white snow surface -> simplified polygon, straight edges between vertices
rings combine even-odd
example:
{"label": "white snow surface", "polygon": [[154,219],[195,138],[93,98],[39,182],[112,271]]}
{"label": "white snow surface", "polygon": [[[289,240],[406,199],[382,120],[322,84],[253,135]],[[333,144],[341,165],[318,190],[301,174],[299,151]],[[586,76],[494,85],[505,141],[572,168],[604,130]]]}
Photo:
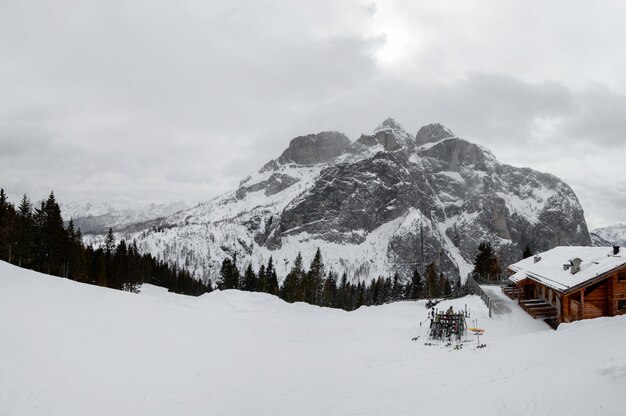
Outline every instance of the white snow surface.
{"label": "white snow surface", "polygon": [[0,263],[0,415],[229,415],[414,415],[419,414],[502,415],[623,415],[626,386],[626,317],[603,318],[561,325],[557,332],[528,316],[511,301],[512,312],[489,319],[483,303],[476,295],[440,304],[439,308],[469,308],[472,323],[486,330],[480,341],[488,346],[479,350],[474,336],[459,351],[441,344],[425,345],[427,310],[422,301],[409,301],[346,312],[297,303],[289,305],[270,295],[235,291],[214,292],[197,298],[171,294],[160,288],[144,286],[140,295],[91,286],[40,274]]}
{"label": "white snow surface", "polygon": [[[561,246],[539,254],[540,260],[536,263],[533,256],[508,266],[515,273],[513,281],[519,281],[526,277],[536,280],[558,291],[565,291],[600,275],[626,264],[626,249],[622,248],[617,255],[613,255],[613,247],[593,247]],[[563,265],[576,258],[582,259],[578,273],[573,274],[568,270],[564,270]]]}

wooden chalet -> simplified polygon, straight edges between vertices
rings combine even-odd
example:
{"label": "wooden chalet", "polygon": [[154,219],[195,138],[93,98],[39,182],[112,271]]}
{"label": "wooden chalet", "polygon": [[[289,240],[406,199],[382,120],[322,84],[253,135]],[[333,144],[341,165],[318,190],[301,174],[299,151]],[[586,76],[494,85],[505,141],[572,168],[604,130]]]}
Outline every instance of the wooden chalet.
{"label": "wooden chalet", "polygon": [[555,248],[546,252],[525,259],[509,266],[509,280],[512,284],[509,288],[503,289],[510,297],[519,299],[519,305],[535,318],[549,318],[556,323],[607,316],[626,314],[626,250],[619,247],[568,247]]}

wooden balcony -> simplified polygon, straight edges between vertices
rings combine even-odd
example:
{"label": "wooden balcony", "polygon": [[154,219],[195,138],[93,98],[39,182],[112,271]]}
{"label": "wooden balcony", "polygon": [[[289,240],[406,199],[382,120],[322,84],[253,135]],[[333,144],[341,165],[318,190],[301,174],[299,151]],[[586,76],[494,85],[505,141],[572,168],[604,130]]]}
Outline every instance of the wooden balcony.
{"label": "wooden balcony", "polygon": [[520,294],[520,292],[519,288],[515,287],[502,287],[502,292],[508,297],[513,300],[518,299]]}

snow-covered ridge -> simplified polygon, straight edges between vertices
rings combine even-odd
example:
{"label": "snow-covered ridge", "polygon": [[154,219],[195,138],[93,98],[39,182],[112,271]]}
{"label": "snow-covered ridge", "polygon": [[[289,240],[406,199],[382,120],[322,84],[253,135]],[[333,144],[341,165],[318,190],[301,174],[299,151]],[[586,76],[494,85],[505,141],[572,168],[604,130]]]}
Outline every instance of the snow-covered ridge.
{"label": "snow-covered ridge", "polygon": [[592,233],[598,236],[611,244],[623,246],[626,246],[626,224],[619,223],[616,224],[600,228],[593,230]]}
{"label": "snow-covered ridge", "polygon": [[81,203],[71,202],[60,205],[62,215],[65,221],[73,220],[76,228],[80,228],[83,233],[104,233],[109,227],[119,230],[131,225],[156,219],[165,217],[182,210],[189,209],[188,205],[180,201],[176,201],[164,203],[156,202],[140,202],[134,203],[124,197],[110,203]]}

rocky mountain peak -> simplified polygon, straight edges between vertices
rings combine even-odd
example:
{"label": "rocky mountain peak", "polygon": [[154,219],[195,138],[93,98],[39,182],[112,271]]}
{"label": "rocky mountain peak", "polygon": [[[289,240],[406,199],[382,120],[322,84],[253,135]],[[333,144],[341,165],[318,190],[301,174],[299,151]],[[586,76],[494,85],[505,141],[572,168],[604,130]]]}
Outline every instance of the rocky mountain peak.
{"label": "rocky mountain peak", "polygon": [[399,147],[408,147],[412,145],[413,139],[405,130],[401,125],[392,118],[389,117],[379,124],[374,131],[374,136],[384,137],[386,135],[392,135]]}
{"label": "rocky mountain peak", "polygon": [[374,131],[375,134],[379,131],[384,130],[399,130],[404,131],[403,127],[391,117],[389,117],[379,124]]}
{"label": "rocky mountain peak", "polygon": [[441,124],[437,123],[426,125],[420,128],[417,133],[415,138],[417,147],[424,144],[436,142],[451,137],[455,137],[454,133]]}
{"label": "rocky mountain peak", "polygon": [[363,134],[355,143],[369,147],[378,145],[382,145],[386,151],[395,151],[401,149],[408,149],[414,147],[413,139],[404,129],[403,127],[392,118],[387,118],[377,126],[372,135]]}
{"label": "rocky mountain peak", "polygon": [[295,163],[301,165],[312,165],[327,162],[342,154],[350,146],[351,142],[344,134],[334,131],[322,132],[316,134],[311,134],[304,136],[299,136],[291,140],[289,146],[277,160],[281,163]]}

